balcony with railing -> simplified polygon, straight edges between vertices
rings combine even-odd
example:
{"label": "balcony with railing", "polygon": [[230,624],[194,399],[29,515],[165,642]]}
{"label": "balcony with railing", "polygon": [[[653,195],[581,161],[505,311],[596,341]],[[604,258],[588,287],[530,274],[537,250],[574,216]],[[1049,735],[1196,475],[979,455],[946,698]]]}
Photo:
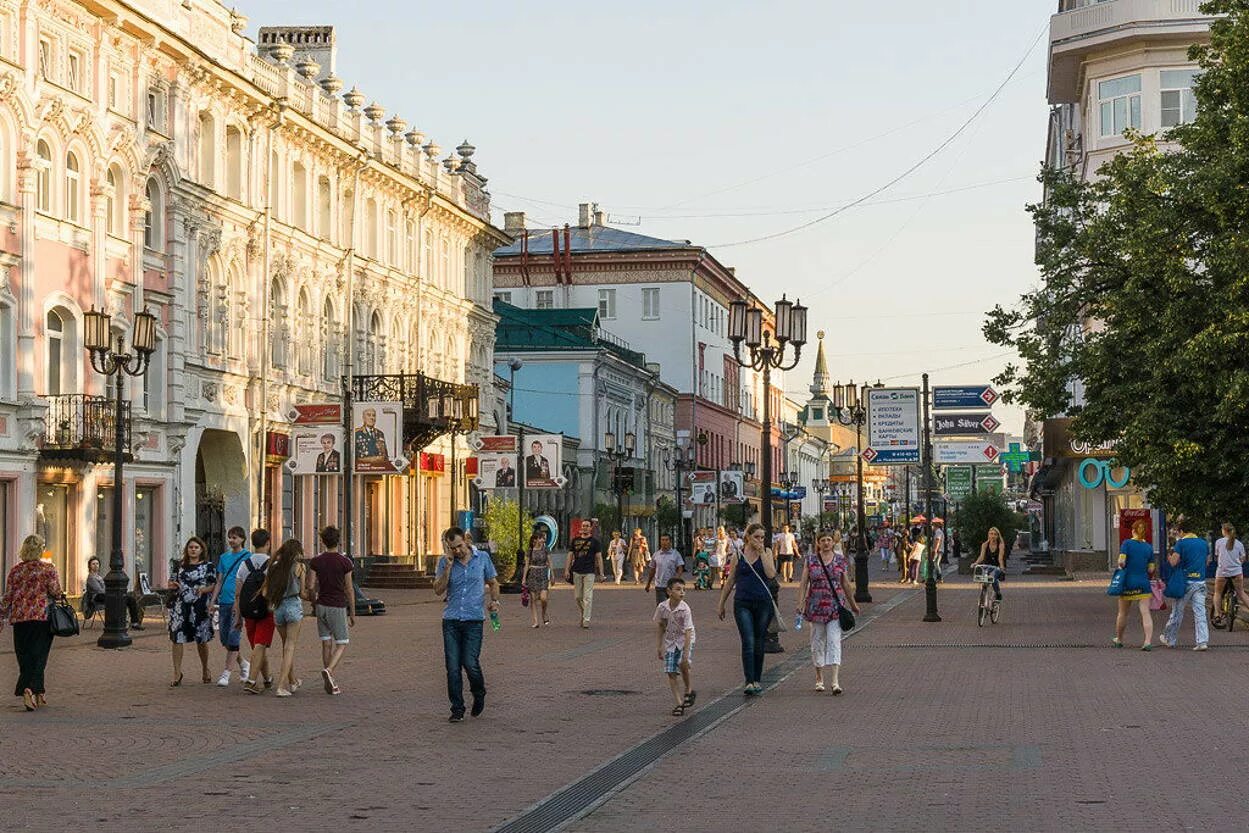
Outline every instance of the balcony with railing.
{"label": "balcony with railing", "polygon": [[[79,394],[47,396],[48,408],[44,417],[45,429],[39,440],[39,457],[46,460],[75,460],[93,463],[112,462],[116,438],[115,402],[107,397]],[[123,403],[123,444],[126,462],[132,460],[126,439],[130,434],[131,418],[129,403]]]}
{"label": "balcony with railing", "polygon": [[1182,46],[1204,40],[1213,17],[1200,12],[1201,0],[1065,0],[1059,12],[1051,17],[1050,34],[1049,103],[1073,103],[1079,101],[1080,66],[1089,53],[1112,47],[1144,42]]}

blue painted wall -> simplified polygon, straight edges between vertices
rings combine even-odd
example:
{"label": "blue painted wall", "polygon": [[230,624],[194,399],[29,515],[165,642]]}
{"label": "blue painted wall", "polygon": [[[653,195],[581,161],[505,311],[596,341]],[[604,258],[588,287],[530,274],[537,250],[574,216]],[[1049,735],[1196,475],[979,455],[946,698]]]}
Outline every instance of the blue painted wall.
{"label": "blue painted wall", "polygon": [[[580,361],[556,362],[527,362],[515,375],[514,420],[551,432],[580,438],[579,410],[593,408],[593,401],[582,402],[579,393],[579,373]],[[509,373],[506,361],[496,365],[495,370],[502,378],[508,378]]]}

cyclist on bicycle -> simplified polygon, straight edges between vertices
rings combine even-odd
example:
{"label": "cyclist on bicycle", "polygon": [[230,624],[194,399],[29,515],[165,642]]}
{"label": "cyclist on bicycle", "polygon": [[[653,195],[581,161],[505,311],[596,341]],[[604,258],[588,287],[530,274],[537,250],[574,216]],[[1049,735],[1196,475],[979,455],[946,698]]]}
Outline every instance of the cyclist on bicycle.
{"label": "cyclist on bicycle", "polygon": [[1221,606],[1223,593],[1229,590],[1235,592],[1240,604],[1249,610],[1249,598],[1246,594],[1243,584],[1243,565],[1246,560],[1246,553],[1243,543],[1237,539],[1237,534],[1233,525],[1228,521],[1222,525],[1223,536],[1215,542],[1214,551],[1217,561],[1214,591],[1213,610],[1217,613],[1222,610]]}
{"label": "cyclist on bicycle", "polygon": [[[996,601],[1002,600],[1002,595],[1000,587],[1000,581],[1005,575],[1005,568],[1006,548],[1000,532],[996,527],[990,527],[987,539],[981,546],[979,556],[972,566],[988,563],[991,567],[996,560],[996,569],[994,578],[992,582]],[[986,558],[991,559],[986,562]]]}

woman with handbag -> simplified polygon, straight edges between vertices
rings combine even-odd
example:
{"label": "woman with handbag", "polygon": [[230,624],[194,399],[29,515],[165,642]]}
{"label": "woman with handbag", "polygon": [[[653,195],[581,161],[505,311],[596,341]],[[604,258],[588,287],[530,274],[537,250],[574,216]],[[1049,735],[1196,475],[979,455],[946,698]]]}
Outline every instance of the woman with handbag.
{"label": "woman with handbag", "polygon": [[[532,618],[532,628],[539,628],[538,605],[541,604],[542,624],[549,625],[550,621],[547,610],[551,568],[550,552],[547,548],[545,534],[536,531],[531,537],[525,559],[523,572],[525,587],[528,592]],[[618,541],[618,533],[614,533],[617,537],[613,544]],[[621,565],[616,564],[618,572]]]}
{"label": "woman with handbag", "polygon": [[1148,521],[1139,518],[1133,525],[1131,538],[1122,544],[1118,561],[1119,570],[1123,571],[1121,591],[1118,595],[1117,605],[1116,634],[1112,642],[1115,648],[1122,648],[1129,610],[1134,602],[1138,606],[1144,633],[1144,641],[1141,650],[1150,651],[1152,647],[1153,623],[1149,603],[1153,596],[1150,580],[1156,569],[1153,546],[1144,539],[1149,527]]}
{"label": "woman with handbag", "polygon": [[810,623],[810,644],[816,679],[815,691],[825,691],[824,668],[830,668],[832,695],[840,695],[843,691],[839,683],[843,619],[850,628],[851,617],[846,612],[847,607],[855,614],[860,612],[858,604],[854,601],[843,558],[839,560],[835,548],[834,532],[821,532],[816,543],[816,552],[806,555],[800,581],[798,615]]}
{"label": "woman with handbag", "polygon": [[764,664],[765,642],[768,626],[777,608],[768,583],[776,579],[778,572],[772,551],[765,546],[764,527],[758,523],[753,523],[747,528],[742,555],[734,558],[723,583],[717,614],[722,621],[725,617],[727,601],[730,593],[734,594],[733,610],[741,644],[741,658],[745,682],[744,693],[752,696],[762,694],[761,678]]}
{"label": "woman with handbag", "polygon": [[45,693],[45,670],[53,638],[48,619],[49,602],[63,595],[56,567],[41,560],[45,542],[39,535],[29,535],[23,541],[19,550],[19,561],[8,574],[6,590],[0,605],[13,629],[14,650],[19,666],[19,673],[15,687],[15,696],[22,697],[25,710],[29,712],[47,704]]}
{"label": "woman with handbag", "polygon": [[172,663],[175,676],[170,683],[171,688],[180,686],[183,679],[182,666],[185,644],[195,644],[202,667],[202,682],[206,684],[214,682],[209,670],[209,644],[215,635],[208,603],[217,582],[216,567],[207,560],[207,546],[199,536],[192,536],[186,543],[176,574],[168,583],[167,587],[174,592],[168,618],[168,626],[172,647]]}

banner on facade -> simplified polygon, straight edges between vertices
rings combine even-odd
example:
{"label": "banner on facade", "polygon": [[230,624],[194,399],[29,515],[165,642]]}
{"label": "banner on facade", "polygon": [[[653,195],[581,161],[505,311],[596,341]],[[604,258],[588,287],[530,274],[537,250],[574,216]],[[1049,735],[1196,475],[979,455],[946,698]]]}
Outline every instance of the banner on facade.
{"label": "banner on facade", "polygon": [[691,503],[698,506],[714,505],[717,500],[717,471],[701,470],[689,473],[690,499]]}
{"label": "banner on facade", "polygon": [[719,476],[719,495],[721,503],[728,504],[740,504],[745,500],[744,472],[738,471],[720,471]]}
{"label": "banner on facade", "polygon": [[341,425],[297,425],[293,425],[291,438],[292,452],[287,464],[289,471],[296,475],[334,475],[342,473],[343,430]]}
{"label": "banner on facade", "polygon": [[920,462],[921,436],[920,395],[919,388],[867,388],[868,424],[867,448],[862,450],[863,459],[873,465],[889,465],[916,464]]}
{"label": "banner on facade", "polygon": [[566,480],[562,475],[562,454],[563,434],[549,434],[547,435],[527,435],[524,439],[524,484],[526,489],[557,489],[565,486]]}
{"label": "banner on facade", "polygon": [[403,407],[401,402],[391,401],[366,401],[353,403],[352,420],[353,465],[355,473],[366,474],[393,474],[406,472],[409,462],[402,454]]}
{"label": "banner on facade", "polygon": [[477,475],[473,482],[479,489],[490,489],[513,488],[517,487],[518,439],[515,435],[488,435],[475,437],[470,441],[476,452]]}

